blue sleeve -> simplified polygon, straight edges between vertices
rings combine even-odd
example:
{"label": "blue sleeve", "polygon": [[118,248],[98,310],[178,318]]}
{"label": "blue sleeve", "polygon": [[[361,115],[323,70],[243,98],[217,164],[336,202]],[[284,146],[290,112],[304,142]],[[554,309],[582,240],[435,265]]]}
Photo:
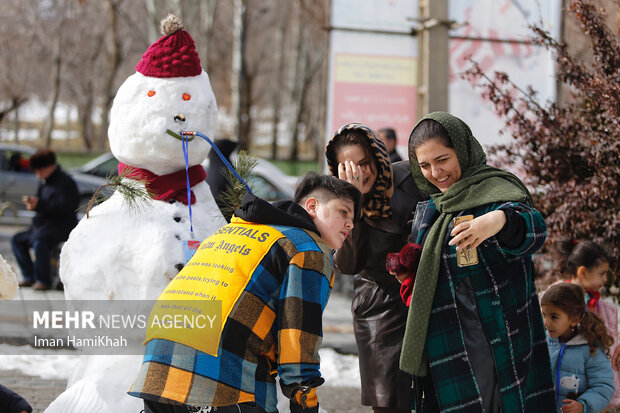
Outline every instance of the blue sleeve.
{"label": "blue sleeve", "polygon": [[328,300],[333,279],[331,257],[327,258],[321,251],[304,251],[296,254],[290,261],[279,296],[278,347],[278,373],[283,394],[291,400],[291,411],[318,412],[318,402],[316,387],[323,383],[320,372],[320,361],[318,352],[322,341],[322,314]]}
{"label": "blue sleeve", "polygon": [[583,413],[598,412],[605,408],[609,403],[615,391],[614,382],[614,376],[610,361],[606,356],[601,349],[597,349],[596,354],[588,358],[586,361],[587,388],[585,392],[578,397],[578,400],[584,403],[586,407]]}

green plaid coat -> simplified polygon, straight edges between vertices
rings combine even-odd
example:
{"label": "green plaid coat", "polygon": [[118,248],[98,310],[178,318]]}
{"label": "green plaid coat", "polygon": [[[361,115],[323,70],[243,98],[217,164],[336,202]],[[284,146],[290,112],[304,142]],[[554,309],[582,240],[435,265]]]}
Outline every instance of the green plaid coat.
{"label": "green plaid coat", "polygon": [[[516,210],[526,223],[526,235],[524,243],[517,249],[509,250],[500,245],[494,236],[489,238],[478,247],[479,264],[467,267],[457,267],[455,246],[447,246],[449,235],[445,241],[436,290],[432,306],[426,343],[426,349],[431,375],[441,412],[484,412],[480,392],[468,356],[461,328],[462,324],[455,297],[456,288],[462,279],[468,276],[475,294],[477,308],[486,338],[491,348],[503,413],[522,412],[555,412],[555,397],[547,345],[534,280],[534,273],[531,255],[543,246],[546,236],[546,224],[538,211],[518,202],[487,205],[464,211],[463,215],[472,214],[476,217],[493,210],[509,208]],[[432,199],[426,207],[416,241],[422,245],[426,233],[438,215]]]}

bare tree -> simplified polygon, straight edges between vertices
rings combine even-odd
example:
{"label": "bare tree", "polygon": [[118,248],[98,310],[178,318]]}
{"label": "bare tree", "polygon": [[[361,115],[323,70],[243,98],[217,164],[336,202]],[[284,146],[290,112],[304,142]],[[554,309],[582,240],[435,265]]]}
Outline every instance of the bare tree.
{"label": "bare tree", "polygon": [[277,140],[278,136],[278,128],[280,123],[281,113],[281,106],[283,93],[282,89],[286,89],[286,85],[281,84],[285,71],[285,59],[286,33],[290,16],[289,0],[278,0],[277,6],[281,14],[279,15],[276,34],[277,38],[276,43],[278,44],[277,53],[275,58],[276,70],[274,71],[272,91],[273,110],[272,121],[272,134],[271,159],[276,159],[278,144]]}
{"label": "bare tree", "polygon": [[[266,78],[265,66],[270,59],[268,55],[270,42],[268,31],[271,22],[269,16],[269,2],[244,0],[246,9],[242,15],[241,37],[240,42],[241,50],[240,54],[241,58],[239,80],[239,97],[238,130],[237,137],[240,149],[249,150],[252,142],[254,109],[257,103],[257,97],[263,95],[254,91]],[[246,45],[251,40],[251,48]]]}
{"label": "bare tree", "polygon": [[209,41],[212,35],[215,17],[218,4],[218,0],[201,0],[197,2],[197,9],[195,15],[199,20],[198,31],[200,42],[198,46],[199,54],[203,60],[207,69],[209,68],[208,62],[209,50]]}
{"label": "bare tree", "polygon": [[88,7],[81,3],[71,13],[70,23],[75,30],[67,36],[67,40],[73,53],[66,59],[64,74],[67,99],[77,107],[79,131],[85,148],[89,151],[93,149],[96,133],[93,119],[96,106],[98,87],[100,83],[102,53],[106,31],[105,26],[95,24],[99,20],[105,19],[105,8],[101,5]]}
{"label": "bare tree", "polygon": [[104,76],[102,92],[103,99],[102,104],[102,127],[98,135],[97,144],[97,148],[102,149],[107,141],[107,126],[109,123],[109,113],[116,91],[116,77],[123,59],[121,47],[121,37],[119,33],[118,23],[120,7],[124,0],[106,0],[106,5],[108,8],[108,28],[107,33],[108,37],[107,64],[107,71]]}
{"label": "bare tree", "polygon": [[[296,65],[294,81],[293,96],[295,114],[293,120],[291,136],[291,143],[289,159],[293,161],[297,161],[299,157],[299,131],[303,119],[304,113],[307,113],[309,108],[306,104],[308,91],[310,84],[319,69],[323,67],[327,52],[325,44],[319,42],[315,32],[311,34],[312,25],[320,24],[325,14],[324,10],[317,10],[315,2],[310,3],[304,0],[299,0],[298,17],[297,21],[298,27],[296,53]],[[310,116],[305,119],[311,120]],[[313,17],[308,20],[308,16]]]}
{"label": "bare tree", "polygon": [[4,40],[0,49],[1,72],[0,79],[0,123],[10,114],[14,115],[12,125],[14,142],[19,144],[19,131],[20,127],[19,114],[19,109],[36,91],[44,89],[43,77],[37,75],[42,73],[41,66],[45,66],[46,62],[45,55],[39,46],[40,26],[40,14],[38,2],[25,2],[17,0],[7,0],[3,5],[3,12],[0,18],[0,39]]}
{"label": "bare tree", "polygon": [[50,25],[53,30],[50,34],[52,41],[52,79],[51,84],[52,88],[48,110],[48,114],[40,136],[44,139],[45,147],[51,147],[52,132],[55,125],[55,114],[60,94],[63,58],[63,40],[66,17],[66,7],[65,0],[59,0],[56,4],[56,21]]}

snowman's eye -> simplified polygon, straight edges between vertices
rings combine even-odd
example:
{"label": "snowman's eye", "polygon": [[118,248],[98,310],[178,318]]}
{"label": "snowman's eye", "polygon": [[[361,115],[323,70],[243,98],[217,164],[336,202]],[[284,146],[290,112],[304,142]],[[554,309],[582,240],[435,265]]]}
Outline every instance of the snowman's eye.
{"label": "snowman's eye", "polygon": [[183,99],[183,100],[187,101],[191,99],[191,95],[187,94],[188,93],[183,93],[182,97]]}
{"label": "snowman's eye", "polygon": [[149,97],[153,97],[156,93],[155,91],[151,90],[150,89],[147,93],[147,94]]}

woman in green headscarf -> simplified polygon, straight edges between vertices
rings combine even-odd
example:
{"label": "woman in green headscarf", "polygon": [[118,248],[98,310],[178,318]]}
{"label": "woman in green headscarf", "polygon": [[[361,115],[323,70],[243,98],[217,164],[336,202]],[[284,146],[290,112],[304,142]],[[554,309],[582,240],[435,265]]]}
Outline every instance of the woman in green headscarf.
{"label": "woman in green headscarf", "polygon": [[413,235],[423,248],[417,273],[408,280],[413,286],[400,364],[401,369],[414,374],[416,381],[416,412],[456,411],[461,412],[555,412],[555,396],[545,335],[536,293],[531,255],[544,245],[546,226],[541,214],[533,208],[529,192],[520,180],[512,174],[486,165],[485,153],[465,122],[445,112],[434,112],[423,118],[413,129],[409,143],[409,155],[412,174],[419,188],[431,194],[431,200],[417,207]]}

